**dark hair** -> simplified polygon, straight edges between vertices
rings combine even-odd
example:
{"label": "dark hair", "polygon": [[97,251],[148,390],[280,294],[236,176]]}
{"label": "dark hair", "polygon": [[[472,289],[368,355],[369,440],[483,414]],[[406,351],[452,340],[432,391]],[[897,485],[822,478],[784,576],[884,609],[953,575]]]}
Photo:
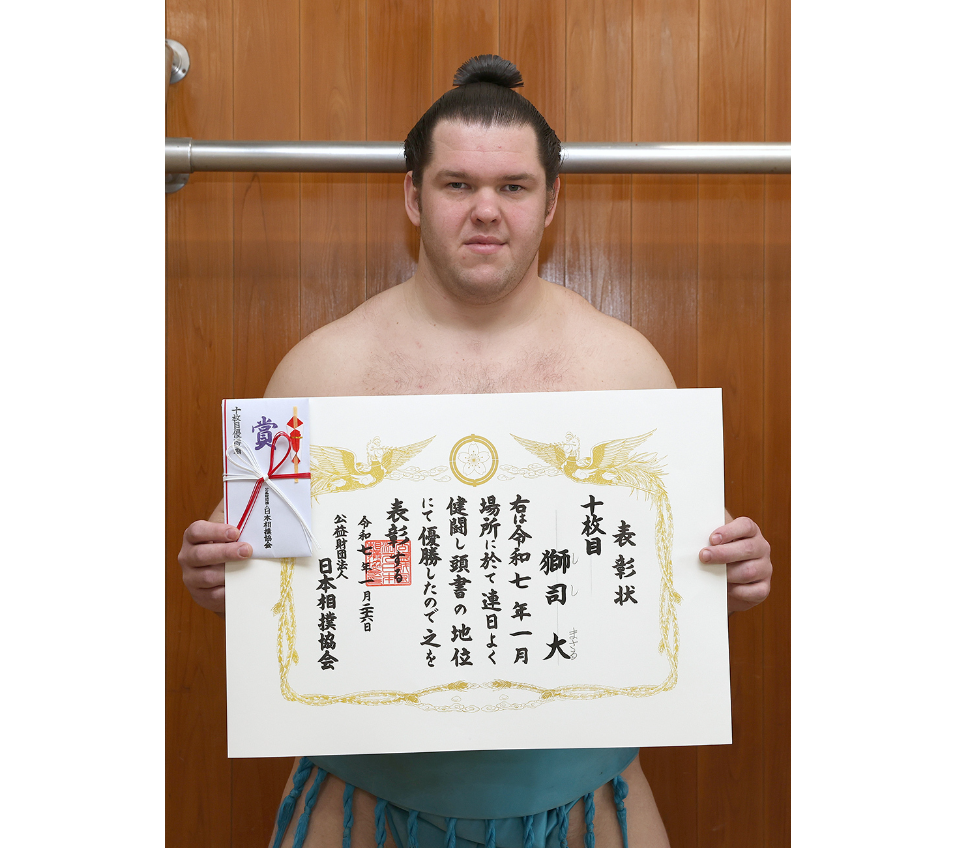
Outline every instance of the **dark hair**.
{"label": "dark hair", "polygon": [[432,153],[432,133],[440,120],[451,120],[483,126],[532,126],[537,137],[540,159],[546,173],[547,191],[551,190],[560,168],[561,156],[560,142],[556,134],[532,103],[512,89],[523,85],[522,77],[514,64],[498,56],[488,54],[471,58],[458,69],[453,80],[454,88],[443,95],[431,105],[405,139],[404,152],[407,170],[411,171],[414,184],[419,187],[422,183],[423,171]]}

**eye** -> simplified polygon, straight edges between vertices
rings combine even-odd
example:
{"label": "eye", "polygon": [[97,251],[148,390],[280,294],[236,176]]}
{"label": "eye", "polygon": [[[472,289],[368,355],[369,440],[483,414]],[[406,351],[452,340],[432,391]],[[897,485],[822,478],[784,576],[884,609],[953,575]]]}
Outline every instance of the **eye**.
{"label": "eye", "polygon": [[515,184],[509,184],[504,187],[504,191],[508,193],[517,193],[523,190],[523,186]]}
{"label": "eye", "polygon": [[447,187],[455,190],[459,190],[465,188],[466,184],[462,182],[452,182],[447,184]]}

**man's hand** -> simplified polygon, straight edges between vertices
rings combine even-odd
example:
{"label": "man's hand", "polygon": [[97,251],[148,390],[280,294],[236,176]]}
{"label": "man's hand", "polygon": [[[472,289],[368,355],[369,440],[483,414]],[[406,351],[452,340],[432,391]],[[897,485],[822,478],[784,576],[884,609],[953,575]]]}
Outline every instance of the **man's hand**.
{"label": "man's hand", "polygon": [[178,559],[182,569],[184,583],[194,600],[203,607],[212,610],[223,618],[225,612],[224,565],[225,561],[245,559],[252,555],[250,544],[238,542],[239,532],[237,528],[223,523],[222,505],[213,514],[210,521],[196,521],[186,529]]}
{"label": "man's hand", "polygon": [[772,570],[770,558],[770,545],[764,538],[755,522],[745,517],[740,517],[715,530],[710,537],[710,546],[700,550],[700,561],[706,564],[726,563],[727,567],[727,599],[728,613],[746,610],[762,602],[769,595]]}

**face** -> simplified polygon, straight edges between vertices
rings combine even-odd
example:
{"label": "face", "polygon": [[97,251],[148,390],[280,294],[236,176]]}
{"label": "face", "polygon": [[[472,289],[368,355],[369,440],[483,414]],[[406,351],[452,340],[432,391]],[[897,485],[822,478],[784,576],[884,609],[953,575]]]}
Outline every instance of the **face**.
{"label": "face", "polygon": [[421,232],[421,250],[417,274],[425,274],[461,303],[493,304],[513,292],[522,282],[537,278],[537,255],[545,227],[553,218],[559,181],[555,183],[549,202],[544,170],[540,162],[535,133],[531,126],[514,127],[492,126],[488,128],[442,120],[433,131],[432,155],[424,171],[422,185],[417,190],[408,172],[405,182],[406,213]]}

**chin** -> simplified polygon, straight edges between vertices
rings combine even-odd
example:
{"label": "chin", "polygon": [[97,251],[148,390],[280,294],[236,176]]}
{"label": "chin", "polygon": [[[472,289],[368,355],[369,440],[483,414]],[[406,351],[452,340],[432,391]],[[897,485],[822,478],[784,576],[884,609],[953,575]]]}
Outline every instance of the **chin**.
{"label": "chin", "polygon": [[519,279],[506,281],[500,280],[479,281],[475,280],[459,280],[448,286],[448,290],[454,298],[461,302],[476,305],[490,305],[498,302],[512,293],[517,287],[520,281]]}
{"label": "chin", "polygon": [[522,283],[529,267],[521,272],[516,264],[506,269],[489,267],[469,269],[457,269],[447,277],[443,285],[453,297],[461,302],[479,305],[488,305],[496,303],[512,294]]}
{"label": "chin", "polygon": [[427,249],[425,254],[422,248],[421,261],[426,257],[430,267],[430,273],[442,289],[454,302],[471,305],[492,305],[511,295],[523,282],[526,276],[535,265],[536,254],[527,261],[494,262],[490,261],[463,262],[462,257],[451,258],[444,255],[442,262],[436,260]]}

